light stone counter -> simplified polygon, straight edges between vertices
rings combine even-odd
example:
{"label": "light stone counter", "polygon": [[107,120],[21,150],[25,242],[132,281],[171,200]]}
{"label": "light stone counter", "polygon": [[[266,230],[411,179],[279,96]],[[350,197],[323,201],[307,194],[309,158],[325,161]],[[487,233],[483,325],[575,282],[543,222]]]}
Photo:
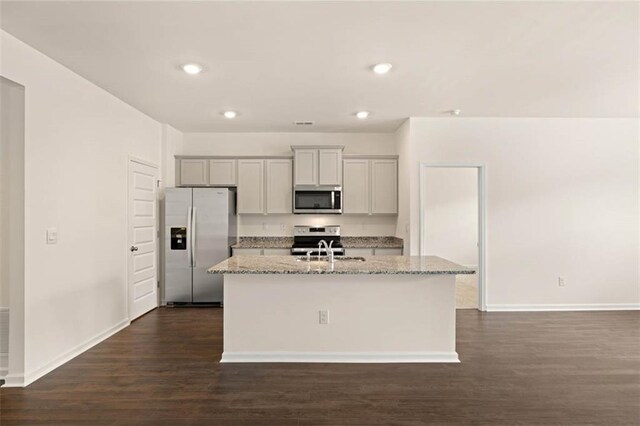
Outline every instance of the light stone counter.
{"label": "light stone counter", "polygon": [[296,256],[247,256],[243,255],[232,257],[210,268],[208,272],[214,274],[381,274],[385,275],[398,274],[436,275],[447,274],[474,274],[474,270],[462,266],[436,256],[413,257],[395,256],[366,256],[365,261],[349,260],[341,260],[338,256],[333,264],[329,263],[324,256],[320,262],[313,256],[311,263]]}

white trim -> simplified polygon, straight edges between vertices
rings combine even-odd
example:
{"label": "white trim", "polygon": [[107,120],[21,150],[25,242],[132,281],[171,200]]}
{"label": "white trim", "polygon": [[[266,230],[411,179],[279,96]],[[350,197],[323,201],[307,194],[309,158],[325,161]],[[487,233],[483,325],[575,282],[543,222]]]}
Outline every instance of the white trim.
{"label": "white trim", "polygon": [[24,376],[13,376],[9,375],[9,376],[4,377],[5,383],[1,386],[4,387],[24,387],[25,385]]}
{"label": "white trim", "polygon": [[227,351],[222,353],[221,363],[459,363],[458,353],[454,352],[229,352]]}
{"label": "white trim", "polygon": [[128,158],[129,162],[131,161],[139,163],[159,170],[159,166],[158,165],[154,163],[135,156],[129,155]]}
{"label": "white trim", "polygon": [[640,310],[640,303],[620,303],[618,304],[503,304],[487,305],[487,311],[492,312],[509,312],[554,311],[610,311],[633,310]]}
{"label": "white trim", "polygon": [[[55,358],[49,362],[25,374],[23,386],[27,386],[57,368],[79,355],[110,337],[128,326],[131,322],[127,319],[124,319],[112,327],[80,344],[63,354]],[[12,386],[13,381],[7,380],[6,386]]]}
{"label": "white trim", "polygon": [[487,234],[486,230],[487,216],[487,191],[486,164],[482,163],[431,163],[419,162],[419,251],[421,256],[425,256],[423,245],[424,225],[424,188],[422,187],[426,168],[476,168],[478,172],[477,178],[478,182],[478,264],[476,268],[478,276],[478,310],[483,311],[487,311],[487,301],[488,287],[486,278],[487,276]]}

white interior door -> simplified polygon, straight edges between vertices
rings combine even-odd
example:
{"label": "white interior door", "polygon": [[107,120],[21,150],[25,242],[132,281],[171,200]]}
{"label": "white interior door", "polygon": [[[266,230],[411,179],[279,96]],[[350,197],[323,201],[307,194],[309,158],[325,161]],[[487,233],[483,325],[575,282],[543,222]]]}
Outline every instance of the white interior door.
{"label": "white interior door", "polygon": [[157,281],[158,270],[157,266],[157,216],[157,194],[158,168],[135,160],[130,160],[129,169],[128,230],[129,244],[127,248],[128,256],[128,275],[129,319],[133,320],[158,306]]}

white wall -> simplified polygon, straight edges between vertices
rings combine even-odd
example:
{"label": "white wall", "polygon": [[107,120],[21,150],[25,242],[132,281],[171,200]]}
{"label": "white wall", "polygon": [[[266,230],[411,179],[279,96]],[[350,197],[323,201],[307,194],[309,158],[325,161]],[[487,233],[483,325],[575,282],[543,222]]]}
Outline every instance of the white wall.
{"label": "white wall", "polygon": [[[292,155],[291,145],[345,145],[344,154],[373,154],[396,155],[395,135],[391,133],[219,133],[185,133],[182,148],[182,155],[255,155],[259,156]],[[341,226],[343,235],[354,236],[387,236],[396,234],[396,216],[338,215],[292,215],[244,215],[240,217],[239,236],[292,236],[294,225],[332,224]]]}
{"label": "white wall", "polygon": [[[26,383],[30,382],[128,322],[126,258],[127,254],[127,162],[130,155],[161,165],[161,125],[155,121],[8,34],[2,31],[2,75],[26,87],[26,245],[25,309]],[[58,245],[45,245],[45,230],[49,227],[58,228]]]}
{"label": "white wall", "polygon": [[415,242],[411,241],[410,227],[412,222],[411,214],[412,210],[411,205],[418,202],[411,195],[411,187],[417,184],[417,180],[413,179],[411,172],[413,162],[411,156],[411,134],[410,132],[411,120],[407,119],[398,129],[394,136],[399,157],[398,162],[398,215],[396,225],[396,236],[404,240],[404,254],[409,255],[413,246],[418,246]]}
{"label": "white wall", "polygon": [[[171,187],[175,187],[175,164],[176,164],[174,156],[182,152],[183,150],[183,133],[167,124],[162,124],[162,168],[161,172],[162,188]],[[163,198],[164,194],[161,190],[161,198]]]}
{"label": "white wall", "polygon": [[[528,119],[418,118],[411,118],[410,179],[417,179],[419,162],[441,163],[462,162],[487,164],[487,277],[488,287],[487,302],[490,309],[508,309],[523,306],[565,305],[595,307],[615,307],[636,306],[640,303],[638,267],[639,255],[638,227],[639,201],[638,164],[639,132],[637,119]],[[418,239],[417,206],[412,205],[411,241]],[[566,287],[558,287],[558,276],[566,278]],[[418,199],[417,185],[411,187],[411,197]],[[411,253],[417,254],[418,246],[411,245]]]}
{"label": "white wall", "polygon": [[344,154],[396,154],[396,147],[393,133],[302,133],[298,132],[280,133],[184,133],[183,155],[292,155],[290,145],[345,145]]}
{"label": "white wall", "polygon": [[424,170],[423,193],[425,222],[424,248],[426,255],[437,255],[461,264],[475,268],[478,264],[478,172],[476,168],[453,168],[429,167]]}

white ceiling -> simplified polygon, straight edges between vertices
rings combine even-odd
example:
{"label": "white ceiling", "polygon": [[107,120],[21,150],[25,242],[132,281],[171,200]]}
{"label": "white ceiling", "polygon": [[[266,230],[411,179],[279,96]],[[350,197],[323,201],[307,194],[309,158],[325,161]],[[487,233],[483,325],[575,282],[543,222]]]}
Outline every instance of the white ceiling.
{"label": "white ceiling", "polygon": [[[638,115],[639,48],[638,3],[584,2],[550,3],[448,2],[58,2],[2,2],[2,28],[154,118],[187,132],[296,131],[293,120],[312,120],[317,124],[303,131],[393,131],[408,116],[441,116],[443,111],[460,108],[464,117],[630,117]],[[195,77],[183,73],[178,66],[191,60],[205,65],[205,72]],[[373,63],[393,62],[393,70],[386,76],[375,75],[369,68]],[[225,120],[220,113],[228,108],[240,112],[235,120]],[[358,110],[371,110],[370,118],[363,121],[353,117]]]}

